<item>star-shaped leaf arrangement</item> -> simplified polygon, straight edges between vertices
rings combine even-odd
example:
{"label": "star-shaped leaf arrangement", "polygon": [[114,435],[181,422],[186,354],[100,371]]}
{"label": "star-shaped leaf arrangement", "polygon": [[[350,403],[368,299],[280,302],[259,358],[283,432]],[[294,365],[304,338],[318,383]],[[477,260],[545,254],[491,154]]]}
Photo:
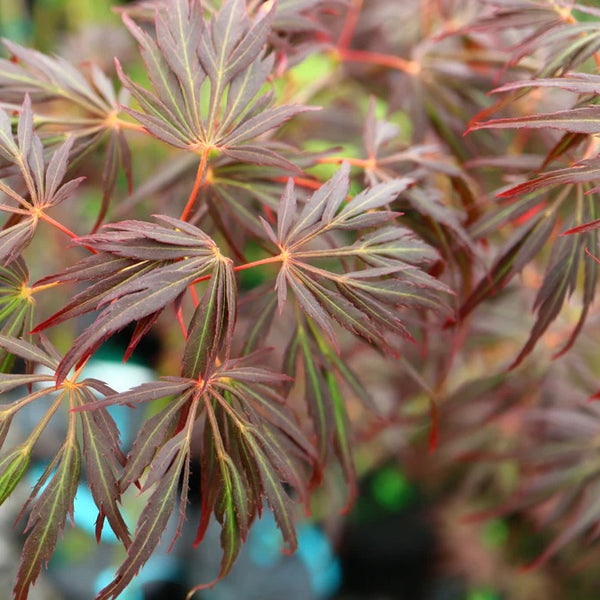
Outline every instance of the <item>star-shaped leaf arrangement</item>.
{"label": "star-shaped leaf arrangement", "polygon": [[[214,241],[199,229],[191,224],[164,215],[155,217],[157,224],[138,221],[126,221],[105,226],[98,233],[78,238],[77,242],[97,252],[60,273],[43,279],[37,283],[43,285],[54,282],[85,281],[92,285],[77,294],[60,310],[35,328],[36,332],[87,312],[99,310],[100,314],[75,341],[60,363],[57,373],[59,380],[64,379],[72,367],[80,365],[111,335],[133,321],[137,323],[126,357],[132,352],[137,342],[150,328],[164,308],[172,303],[178,304],[188,287],[198,278],[211,276],[208,305],[202,305],[206,311],[197,311],[190,326],[194,337],[203,333],[197,333],[196,321],[211,318],[203,326],[208,328],[203,334],[217,335],[216,328],[226,321],[225,330],[230,332],[235,318],[235,290],[231,261],[222,256]],[[219,341],[225,338],[222,331],[218,336]],[[219,325],[211,321],[219,318]]]}
{"label": "star-shaped leaf arrangement", "polygon": [[273,54],[265,55],[266,42],[272,26],[274,9],[252,20],[243,0],[227,0],[218,13],[205,17],[199,0],[175,0],[170,4],[157,6],[154,22],[155,39],[141,28],[124,12],[123,20],[138,42],[153,88],[151,92],[136,84],[119,69],[121,79],[140,105],[141,110],[125,109],[154,136],[176,147],[207,155],[211,152],[223,153],[238,160],[255,164],[294,167],[289,161],[256,140],[262,135],[278,127],[288,119],[307,108],[293,105],[272,107],[273,93],[263,90],[273,67]]}
{"label": "star-shaped leaf arrangement", "polygon": [[[228,359],[215,366],[206,378],[180,377],[164,377],[159,381],[140,385],[127,392],[114,395],[83,410],[101,408],[114,404],[138,405],[162,398],[171,398],[163,409],[149,418],[140,430],[130,452],[121,479],[122,490],[139,481],[142,491],[151,491],[139,519],[133,540],[114,580],[98,593],[97,600],[116,599],[148,558],[160,539],[171,515],[178,505],[179,524],[174,538],[179,536],[184,519],[188,491],[193,439],[201,442],[201,516],[196,543],[200,543],[213,514],[222,527],[221,544],[224,552],[217,581],[229,572],[254,519],[261,514],[265,502],[269,505],[291,550],[295,549],[297,542],[293,521],[293,504],[289,489],[295,490],[301,499],[305,499],[307,474],[316,464],[316,452],[297,424],[277,389],[287,377],[256,366],[264,357],[262,351],[239,359]],[[207,343],[201,351],[199,362],[207,362],[215,349]],[[196,347],[196,342],[190,338],[189,345]]]}
{"label": "star-shaped leaf arrangement", "polygon": [[[400,227],[384,226],[399,214],[387,208],[414,182],[409,178],[399,178],[367,189],[348,201],[350,167],[345,163],[334,177],[326,183],[298,210],[293,181],[289,182],[278,209],[276,232],[264,220],[264,225],[271,240],[280,250],[281,267],[276,281],[279,309],[283,310],[289,288],[303,312],[315,322],[336,347],[337,343],[333,325],[334,321],[391,354],[398,353],[388,338],[388,333],[397,333],[410,337],[397,309],[404,307],[443,309],[440,293],[449,291],[445,286],[417,267],[435,259],[436,253],[407,230]],[[366,231],[347,244],[348,237],[359,231]]]}
{"label": "star-shaped leaf arrangement", "polygon": [[40,219],[49,219],[45,213],[47,209],[57,205],[71,196],[83,178],[78,178],[62,183],[66,173],[72,142],[71,137],[56,150],[46,165],[42,143],[33,126],[33,115],[30,98],[26,96],[21,110],[16,139],[14,138],[9,117],[4,111],[0,110],[0,155],[14,165],[27,192],[21,193],[0,179],[0,191],[12,200],[12,204],[0,203],[0,211],[10,213],[11,217],[0,233],[0,260],[6,265],[19,256],[30,243]]}
{"label": "star-shaped leaf arrangement", "polygon": [[[24,545],[13,596],[14,600],[26,600],[30,587],[52,555],[60,533],[68,516],[73,517],[73,502],[83,468],[86,472],[92,494],[99,511],[96,527],[96,537],[100,539],[104,521],[108,521],[115,534],[127,548],[132,541],[119,508],[120,492],[117,475],[125,459],[119,448],[119,434],[116,424],[104,407],[94,411],[77,411],[90,404],[96,404],[98,396],[114,394],[114,390],[96,379],[79,379],[79,371],[70,379],[58,383],[56,375],[60,357],[55,349],[44,339],[36,346],[22,339],[0,335],[0,347],[4,351],[45,368],[46,372],[26,374],[0,374],[0,393],[6,398],[7,393],[25,389],[24,396],[0,404],[0,444],[4,443],[14,416],[22,409],[41,400],[48,403],[48,408],[24,441],[0,454],[0,503],[4,502],[27,471],[33,449],[52,418],[65,406],[69,409],[65,439],[37,482],[21,512],[21,517],[30,508],[25,531],[27,535]],[[39,388],[27,393],[33,384],[40,384]]]}

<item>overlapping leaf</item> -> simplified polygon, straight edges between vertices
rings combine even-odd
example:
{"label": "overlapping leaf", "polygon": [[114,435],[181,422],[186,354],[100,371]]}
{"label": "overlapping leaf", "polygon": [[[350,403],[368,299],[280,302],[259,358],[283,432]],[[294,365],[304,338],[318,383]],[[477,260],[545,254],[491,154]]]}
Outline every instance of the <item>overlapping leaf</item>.
{"label": "overlapping leaf", "polygon": [[[0,335],[15,337],[27,336],[32,327],[34,308],[33,299],[24,292],[28,283],[29,277],[27,266],[23,258],[19,257],[6,266],[0,267]],[[14,355],[0,347],[0,372],[5,373],[10,372],[14,361]]]}
{"label": "overlapping leaf", "polygon": [[[523,198],[493,212],[474,225],[474,230],[482,232],[533,211],[527,222],[518,229],[501,251],[489,271],[481,280],[461,307],[459,317],[464,318],[483,300],[498,293],[510,279],[532,261],[549,241],[553,241],[552,254],[533,308],[537,315],[536,321],[525,345],[511,366],[516,366],[532,351],[536,343],[555,319],[577,285],[582,280],[582,306],[579,320],[559,354],[570,348],[581,330],[595,296],[598,273],[597,264],[585,252],[585,248],[596,248],[597,232],[592,228],[586,228],[585,224],[596,219],[597,213],[593,196],[584,197],[584,184],[570,185],[572,178],[565,171],[564,186],[560,186],[562,178],[557,176],[558,182],[556,194],[550,203],[547,188],[553,188],[555,177],[540,178],[539,185],[534,182],[519,187],[535,190],[524,194]],[[568,202],[574,214],[569,222],[577,225],[574,230],[581,230],[578,237],[554,239],[555,228],[560,219],[560,209],[570,191],[575,197],[574,202]]]}
{"label": "overlapping leaf", "polygon": [[[369,395],[353,372],[338,355],[319,330],[304,317],[298,324],[286,349],[284,367],[287,374],[296,379],[300,363],[304,374],[304,395],[313,425],[316,447],[320,462],[326,466],[333,456],[339,460],[348,489],[346,509],[351,507],[358,493],[357,480],[352,448],[353,442],[347,411],[347,402],[341,391],[341,382],[373,412],[373,404]],[[315,482],[319,479],[321,472],[315,472]]]}
{"label": "overlapping leaf", "polygon": [[[399,307],[444,308],[439,294],[447,289],[416,266],[435,259],[435,252],[401,227],[381,227],[397,215],[386,207],[413,183],[411,179],[401,178],[368,189],[346,202],[349,187],[348,166],[344,165],[332,179],[326,183],[298,211],[293,182],[289,183],[278,210],[276,234],[265,221],[265,226],[272,240],[281,250],[281,267],[276,283],[280,311],[286,301],[288,288],[292,290],[299,306],[336,345],[333,322],[337,322],[347,329],[385,350],[394,353],[394,348],[385,335],[390,331],[408,335],[398,311]],[[360,237],[353,244],[333,243],[329,240],[344,240],[344,232],[376,228]],[[324,261],[335,268],[315,266],[315,261]],[[341,234],[340,238],[331,237]]]}
{"label": "overlapping leaf", "polygon": [[[69,413],[66,439],[36,484],[20,514],[31,508],[25,530],[27,534],[13,595],[16,600],[26,600],[29,590],[52,555],[67,516],[73,514],[73,503],[83,465],[87,473],[93,497],[99,509],[96,531],[99,539],[105,517],[116,535],[127,547],[130,543],[129,533],[119,509],[120,491],[118,484],[118,471],[124,458],[120,453],[118,431],[112,418],[104,408],[93,412]],[[115,393],[108,386],[96,380],[87,379],[58,384],[54,375],[59,363],[59,357],[55,349],[46,342],[38,347],[22,339],[0,335],[0,346],[4,351],[47,368],[51,374],[0,374],[0,389],[2,393],[36,383],[45,384],[41,388],[12,401],[0,404],[1,441],[3,442],[13,416],[24,407],[39,400],[50,401],[49,408],[23,442],[0,456],[0,502],[3,502],[26,472],[32,450],[50,420],[63,404],[68,409],[76,409],[95,402],[98,394]],[[79,430],[82,434],[83,452],[79,440]]]}
{"label": "overlapping leaf", "polygon": [[127,109],[151,134],[171,145],[196,152],[217,150],[241,161],[265,165],[274,164],[290,168],[291,163],[259,142],[249,143],[265,133],[280,126],[283,122],[304,109],[297,106],[268,107],[272,102],[272,93],[260,93],[273,66],[273,57],[263,55],[274,14],[273,10],[252,23],[243,0],[227,0],[219,12],[205,20],[199,0],[177,0],[166,6],[159,6],[155,18],[155,40],[124,14],[124,21],[138,42],[154,89],[152,94],[121,73],[121,79],[141,106],[142,111]]}
{"label": "overlapping leaf", "polygon": [[[177,503],[177,485],[183,473],[183,495],[179,500],[181,525],[184,515],[192,431],[199,425],[202,429],[201,476],[201,516],[197,539],[199,544],[213,514],[222,526],[223,557],[218,578],[223,577],[230,569],[255,517],[261,513],[265,501],[269,504],[288,544],[294,549],[296,540],[293,522],[293,505],[283,484],[291,485],[305,500],[306,470],[315,467],[317,457],[313,448],[299,428],[277,389],[286,378],[256,365],[263,356],[259,352],[241,359],[227,359],[213,369],[207,379],[201,381],[193,377],[171,377],[136,387],[129,391],[111,396],[90,409],[113,404],[138,404],[171,396],[171,401],[142,427],[132,448],[122,480],[124,488],[138,480],[148,468],[142,489],[153,490],[139,519],[135,535],[127,555],[114,580],[99,593],[98,600],[116,598],[147,559],[158,542]],[[207,347],[205,360],[215,349]]]}
{"label": "overlapping leaf", "polygon": [[[57,372],[59,380],[64,379],[71,367],[82,362],[111,335],[132,322],[138,322],[138,328],[128,352],[139,338],[168,304],[178,301],[187,288],[195,279],[212,273],[224,260],[212,239],[193,225],[165,216],[156,216],[156,224],[137,221],[125,221],[107,226],[97,233],[77,239],[80,244],[95,249],[98,253],[88,257],[61,273],[44,279],[39,283],[78,281],[90,282],[90,286],[76,295],[58,312],[35,328],[38,331],[89,311],[100,310],[99,316],[75,341],[61,362]],[[228,311],[235,309],[229,304]]]}
{"label": "overlapping leaf", "polygon": [[[476,201],[472,183],[464,171],[446,159],[439,148],[433,145],[420,145],[405,147],[397,143],[399,128],[396,124],[388,121],[377,119],[375,112],[375,99],[371,98],[363,132],[363,142],[368,160],[365,170],[365,177],[370,186],[398,177],[409,168],[409,176],[423,181],[423,185],[410,187],[403,196],[401,207],[406,216],[404,222],[430,243],[438,248],[445,260],[458,262],[475,253],[473,244],[462,223],[465,218],[455,207],[446,205],[434,188],[426,186],[429,175],[446,177],[466,208],[471,211]],[[424,228],[423,219],[428,224]]]}
{"label": "overlapping leaf", "polygon": [[78,178],[62,183],[66,173],[72,142],[71,137],[55,151],[47,164],[44,158],[42,142],[34,129],[30,98],[26,95],[22,108],[15,141],[8,115],[0,108],[0,155],[15,166],[26,190],[24,195],[0,180],[0,191],[13,202],[0,204],[0,211],[8,213],[12,215],[0,233],[0,260],[6,265],[19,256],[32,240],[41,212],[59,204],[71,196],[83,178]]}
{"label": "overlapping leaf", "polygon": [[[540,63],[537,74],[541,77],[547,77],[576,68],[600,50],[600,12],[597,8],[574,2],[548,2],[537,0],[513,0],[506,2],[495,0],[485,0],[490,9],[489,14],[484,13],[473,24],[469,25],[469,30],[491,31],[500,32],[509,28],[523,31],[523,39],[511,48],[510,64],[528,61],[533,54],[539,55]],[[590,19],[578,20],[578,15],[586,15]]]}
{"label": "overlapping leaf", "polygon": [[[51,143],[57,132],[73,138],[73,151],[77,156],[88,150],[109,136],[102,177],[103,185],[103,202],[99,220],[104,215],[116,183],[119,168],[122,168],[131,186],[131,159],[128,144],[115,116],[121,112],[120,104],[127,104],[127,99],[123,93],[117,94],[111,81],[99,67],[92,63],[89,70],[89,79],[62,57],[50,56],[7,40],[2,41],[12,56],[12,60],[0,59],[0,106],[18,112],[25,95],[29,95],[36,105],[34,120],[37,128],[47,128],[52,131],[47,143]],[[61,101],[61,111],[43,114],[42,102]]]}

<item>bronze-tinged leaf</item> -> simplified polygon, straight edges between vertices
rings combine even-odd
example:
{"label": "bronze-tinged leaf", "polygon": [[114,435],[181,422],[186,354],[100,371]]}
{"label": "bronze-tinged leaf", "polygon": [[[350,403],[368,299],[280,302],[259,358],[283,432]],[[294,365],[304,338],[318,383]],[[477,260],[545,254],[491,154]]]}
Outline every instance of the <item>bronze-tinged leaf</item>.
{"label": "bronze-tinged leaf", "polygon": [[74,342],[63,358],[57,370],[57,378],[60,383],[68,374],[71,368],[82,363],[107,339],[114,333],[120,330],[133,321],[137,321],[164,308],[168,304],[176,300],[187,288],[194,278],[194,274],[187,273],[182,276],[175,270],[164,269],[159,273],[150,273],[154,277],[138,278],[128,293],[106,307],[99,316]]}
{"label": "bronze-tinged leaf", "polygon": [[[94,310],[100,310],[99,316],[75,341],[63,359],[57,373],[59,382],[63,380],[71,367],[81,363],[111,335],[133,321],[143,323],[135,332],[128,354],[152,320],[170,303],[176,303],[194,280],[210,272],[222,260],[212,239],[196,227],[177,219],[159,215],[155,217],[159,224],[153,225],[139,221],[128,221],[112,224],[91,235],[78,238],[78,242],[100,251],[97,255],[84,259],[74,266],[37,284],[58,281],[90,281],[93,285],[78,294],[60,310],[35,328],[36,332],[72,317]],[[232,317],[234,302],[231,297],[231,274],[225,278],[230,283],[224,288],[228,296],[228,314]]]}
{"label": "bronze-tinged leaf", "polygon": [[[140,429],[127,458],[127,462],[120,478],[120,488],[125,490],[133,483],[138,482],[147,468],[151,463],[158,449],[167,441],[174,431],[179,414],[185,404],[189,401],[192,391],[182,391],[180,396],[170,402],[165,408],[146,420]],[[167,392],[158,397],[168,397],[172,392]]]}
{"label": "bronze-tinged leaf", "polygon": [[[122,94],[118,99],[111,80],[94,64],[89,65],[89,78],[85,77],[81,72],[67,61],[59,57],[49,56],[7,40],[2,40],[14,60],[0,59],[0,87],[3,101],[15,105],[22,102],[24,96],[30,96],[42,112],[44,103],[55,101],[61,102],[61,111],[50,114],[36,114],[35,122],[41,126],[51,123],[53,130],[61,135],[72,135],[76,142],[73,149],[78,156],[96,146],[108,131],[110,136],[104,168],[103,183],[103,206],[99,221],[112,192],[117,171],[121,166],[129,182],[131,178],[129,150],[124,136],[119,128],[115,115],[121,111],[120,104],[126,103]],[[49,185],[51,178],[47,178],[46,185],[52,197],[57,190]],[[45,143],[49,146],[55,142],[55,137],[51,135]],[[70,150],[74,140],[68,140]]]}
{"label": "bronze-tinged leaf", "polygon": [[119,490],[124,491],[133,483],[137,483],[147,468],[151,463],[158,449],[162,447],[170,438],[174,431],[178,416],[183,407],[189,400],[194,391],[195,382],[189,379],[174,377],[166,377],[161,380],[145,383],[124,392],[110,394],[104,399],[76,407],[71,410],[78,412],[99,412],[95,417],[95,427],[102,426],[104,439],[108,436],[114,440],[115,433],[107,429],[112,427],[110,422],[100,424],[99,419],[105,415],[104,409],[113,405],[124,405],[133,406],[143,403],[168,398],[173,398],[164,408],[146,420],[139,430],[128,456],[119,481]]}
{"label": "bronze-tinged leaf", "polygon": [[[484,11],[483,16],[468,26],[470,31],[503,32],[509,27],[518,31],[520,41],[510,48],[509,65],[516,65],[535,53],[542,59],[534,64],[540,77],[547,77],[572,70],[592,56],[600,48],[600,37],[597,26],[598,10],[595,6],[587,6],[582,3],[571,3],[568,7],[553,3],[526,2],[508,3],[497,0],[487,3],[491,11]],[[574,14],[592,16],[586,20],[573,18]]]}
{"label": "bronze-tinged leaf", "polygon": [[265,497],[268,504],[273,512],[277,525],[281,532],[289,552],[294,552],[297,547],[297,537],[294,524],[294,504],[281,483],[280,473],[275,472],[271,461],[273,456],[268,456],[253,437],[249,435],[247,442],[251,448],[252,454],[255,459],[261,478]]}
{"label": "bronze-tinged leaf", "polygon": [[121,168],[122,168],[128,183],[129,193],[132,193],[133,181],[133,177],[131,165],[131,153],[125,137],[121,129],[113,129],[110,133],[106,153],[106,157],[104,167],[102,174],[102,201],[99,213],[91,232],[95,232],[102,223],[108,211],[111,199],[115,189],[118,175]]}
{"label": "bronze-tinged leaf", "polygon": [[138,520],[133,540],[128,549],[126,558],[120,566],[113,580],[98,593],[95,600],[103,600],[116,599],[133,579],[141,567],[145,564],[160,541],[169,519],[176,506],[178,495],[178,486],[182,470],[188,459],[188,450],[179,438],[179,448],[175,449],[170,463],[157,481],[156,486],[147,500]]}
{"label": "bronze-tinged leaf", "polygon": [[192,318],[190,326],[182,363],[182,376],[194,379],[200,377],[207,379],[222,348],[228,356],[236,315],[236,284],[232,262],[228,259],[220,259],[217,264],[210,280],[206,291]]}
{"label": "bronze-tinged leaf", "polygon": [[[99,542],[103,520],[106,517],[115,535],[128,547],[131,541],[128,529],[119,509],[118,504],[121,494],[118,483],[117,476],[119,465],[120,451],[117,427],[109,413],[104,409],[97,409],[89,411],[85,410],[80,412],[80,418],[82,434],[84,464],[91,492],[99,511],[96,534]],[[95,403],[95,397],[90,390],[83,389],[75,390],[72,396],[76,399],[74,406],[84,406]]]}
{"label": "bronze-tinged leaf", "polygon": [[[119,69],[120,78],[143,110],[125,109],[153,135],[171,145],[192,151],[216,149],[236,160],[264,165],[275,165],[294,169],[291,163],[256,139],[263,134],[277,128],[294,115],[308,109],[297,106],[281,106],[270,108],[274,94],[261,92],[273,68],[273,56],[265,57],[267,38],[271,30],[275,9],[252,20],[243,0],[227,0],[218,12],[205,17],[198,0],[176,0],[170,4],[157,6],[154,21],[155,38],[147,33],[125,13],[122,19],[138,42],[153,88],[152,93],[136,84]],[[199,99],[208,95],[207,107]]]}
{"label": "bronze-tinged leaf", "polygon": [[288,378],[258,366],[265,352],[256,352],[243,358],[227,360],[215,369],[203,392],[204,422],[201,474],[201,514],[196,543],[202,540],[212,514],[222,526],[221,541],[223,549],[223,556],[217,580],[194,588],[196,590],[211,586],[228,573],[256,515],[260,515],[265,502],[272,508],[284,537],[292,549],[297,544],[293,523],[293,503],[284,486],[290,486],[305,501],[307,475],[313,470],[318,459],[316,452],[289,412],[279,392],[279,385]]}
{"label": "bronze-tinged leaf", "polygon": [[554,224],[553,218],[548,215],[537,219],[531,223],[517,231],[515,235],[510,239],[488,272],[481,280],[460,308],[458,313],[459,319],[463,319],[475,309],[482,301],[499,293],[513,275],[520,271],[537,253],[546,242]]}
{"label": "bronze-tinged leaf", "polygon": [[[400,178],[368,188],[348,201],[349,167],[345,163],[338,172],[309,198],[299,211],[291,181],[280,201],[276,234],[265,221],[266,232],[281,251],[281,267],[275,283],[280,314],[286,301],[288,288],[292,291],[300,308],[328,337],[333,344],[337,343],[332,321],[392,354],[397,353],[382,333],[391,328],[406,337],[407,332],[397,309],[404,306],[418,306],[444,310],[445,304],[437,297],[449,292],[448,288],[416,266],[426,265],[438,256],[435,251],[402,227],[387,225],[398,214],[386,208],[414,182],[409,178]],[[375,229],[359,238],[353,245],[346,245],[347,236],[342,232],[376,227],[385,223],[385,227]],[[317,266],[317,260],[328,267]]]}
{"label": "bronze-tinged leaf", "polygon": [[35,50],[26,48],[4,38],[3,43],[12,55],[18,59],[18,63],[0,58],[0,84],[6,99],[19,103],[25,94],[31,95],[33,99],[48,98],[68,100],[89,112],[103,118],[113,110],[116,105],[116,101],[112,104],[107,101],[107,94],[98,94],[77,69],[65,60],[59,57],[51,57]]}
{"label": "bronze-tinged leaf", "polygon": [[54,551],[59,533],[63,528],[68,514],[73,515],[73,503],[80,476],[81,466],[81,451],[74,436],[66,440],[61,450],[60,459],[56,471],[39,497],[34,503],[26,527],[27,536],[23,548],[15,586],[13,592],[15,600],[27,600],[29,589],[38,577],[43,565],[47,564]]}
{"label": "bronze-tinged leaf", "polygon": [[0,231],[0,260],[4,266],[8,265],[22,254],[33,238],[35,230],[35,220],[31,217],[24,219],[17,223]]}
{"label": "bronze-tinged leaf", "polygon": [[534,308],[537,313],[537,318],[526,343],[509,368],[515,368],[533,349],[536,343],[559,313],[565,300],[572,292],[576,286],[579,269],[579,259],[583,251],[582,240],[575,236],[560,237],[555,245],[542,285],[535,299]]}
{"label": "bronze-tinged leaf", "polygon": [[1,347],[29,362],[44,365],[53,371],[57,365],[57,361],[41,348],[22,339],[4,335],[0,335],[0,347]]}
{"label": "bronze-tinged leaf", "polygon": [[484,122],[475,122],[469,130],[487,129],[526,128],[548,128],[593,135],[600,132],[600,107],[594,105],[586,107],[535,115],[491,120]]}

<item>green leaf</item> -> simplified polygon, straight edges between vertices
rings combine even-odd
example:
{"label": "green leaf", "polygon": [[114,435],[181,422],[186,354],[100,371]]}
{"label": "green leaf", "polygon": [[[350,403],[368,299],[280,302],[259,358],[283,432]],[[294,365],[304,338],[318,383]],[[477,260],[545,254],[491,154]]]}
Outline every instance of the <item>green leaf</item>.
{"label": "green leaf", "polygon": [[0,505],[8,498],[25,473],[31,457],[31,446],[28,444],[20,444],[12,449],[0,458]]}

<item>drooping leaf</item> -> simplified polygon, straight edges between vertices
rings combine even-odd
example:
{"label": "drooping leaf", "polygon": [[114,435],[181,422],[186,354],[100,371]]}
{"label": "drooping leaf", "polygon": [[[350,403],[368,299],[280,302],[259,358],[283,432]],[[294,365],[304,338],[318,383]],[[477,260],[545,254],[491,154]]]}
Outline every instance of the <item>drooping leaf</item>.
{"label": "drooping leaf", "polygon": [[128,549],[127,556],[120,566],[112,582],[97,593],[96,600],[116,599],[132,580],[139,570],[146,562],[158,544],[176,504],[178,496],[178,488],[181,472],[188,457],[187,451],[180,438],[178,447],[168,464],[166,469],[161,472],[161,476],[155,480],[157,484],[149,498],[139,518],[133,540]]}
{"label": "drooping leaf", "polygon": [[74,266],[41,282],[87,281],[93,283],[90,287],[76,295],[69,303],[54,315],[36,327],[35,332],[54,325],[68,318],[94,310],[100,310],[100,316],[75,341],[63,359],[57,373],[60,381],[65,377],[71,367],[84,361],[105,339],[131,322],[138,322],[161,311],[170,303],[176,302],[194,280],[210,272],[220,264],[215,244],[207,235],[193,225],[165,216],[157,216],[158,225],[137,221],[126,221],[106,226],[98,232],[78,239],[78,243],[97,250],[98,254],[84,259]]}
{"label": "drooping leaf", "polygon": [[73,515],[73,503],[80,475],[81,465],[81,452],[77,441],[71,438],[66,441],[60,452],[60,458],[55,472],[38,499],[34,503],[26,527],[27,537],[24,544],[15,586],[13,592],[15,600],[26,600],[30,586],[35,582],[42,568],[49,560],[52,555],[60,532],[63,528],[68,515]]}
{"label": "drooping leaf", "polygon": [[[118,429],[113,419],[107,411],[95,410],[93,411],[81,411],[80,418],[82,432],[83,454],[85,468],[91,492],[95,502],[99,509],[99,513],[96,530],[97,541],[99,541],[103,520],[107,519],[114,533],[123,543],[127,547],[131,542],[127,526],[118,508],[117,503],[121,493],[118,483],[118,473],[120,453]],[[79,394],[74,394],[75,399],[79,401],[75,406],[84,406],[89,403],[93,403],[96,399],[87,388],[83,388]]]}

